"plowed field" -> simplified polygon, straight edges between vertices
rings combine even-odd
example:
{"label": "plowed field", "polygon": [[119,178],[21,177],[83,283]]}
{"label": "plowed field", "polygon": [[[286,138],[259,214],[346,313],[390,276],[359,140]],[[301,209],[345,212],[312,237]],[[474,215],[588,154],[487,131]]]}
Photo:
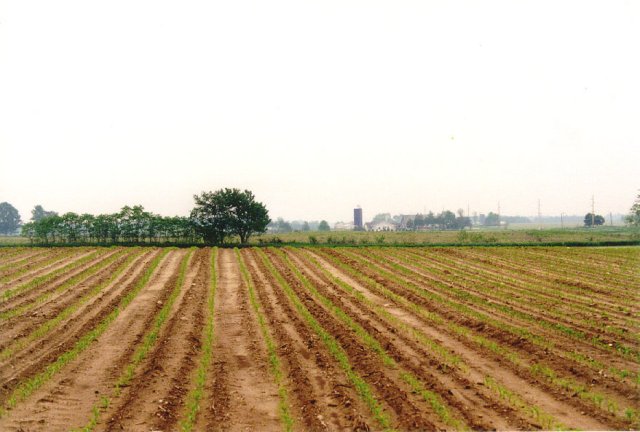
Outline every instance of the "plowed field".
{"label": "plowed field", "polygon": [[257,248],[235,249],[115,248],[20,248],[0,250],[0,431],[124,430],[128,431],[219,430],[522,430],[553,429],[620,430],[640,428],[640,248],[391,248]]}

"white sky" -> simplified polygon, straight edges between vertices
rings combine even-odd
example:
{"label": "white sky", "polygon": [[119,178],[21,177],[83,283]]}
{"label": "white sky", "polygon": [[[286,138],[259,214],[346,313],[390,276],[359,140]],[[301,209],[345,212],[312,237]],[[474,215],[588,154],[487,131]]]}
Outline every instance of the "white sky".
{"label": "white sky", "polygon": [[640,186],[640,1],[300,1],[56,1],[0,0],[0,201],[10,201],[27,221],[35,203],[60,212],[112,212],[127,204],[142,204],[149,210],[167,215],[187,215],[193,205],[192,194],[224,187],[249,188],[267,205],[272,218],[350,220],[354,206],[362,205],[366,221],[379,212],[403,213],[462,208],[485,213],[500,206],[503,214],[536,215],[538,197],[544,214],[583,214],[590,210],[591,194],[595,194],[597,213],[628,212]]}

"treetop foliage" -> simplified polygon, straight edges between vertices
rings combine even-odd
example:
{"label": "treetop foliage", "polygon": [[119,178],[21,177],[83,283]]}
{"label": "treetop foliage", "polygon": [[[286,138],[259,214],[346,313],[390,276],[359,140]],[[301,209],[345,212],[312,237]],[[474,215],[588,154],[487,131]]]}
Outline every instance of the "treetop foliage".
{"label": "treetop foliage", "polygon": [[44,218],[54,216],[58,216],[58,213],[54,211],[47,211],[41,206],[43,205],[36,205],[33,210],[32,208],[31,215],[32,213],[31,221],[37,222],[38,221]]}
{"label": "treetop foliage", "polygon": [[604,225],[605,221],[605,218],[601,215],[595,215],[591,213],[587,213],[585,216],[584,221],[584,226],[587,227],[597,226]]}
{"label": "treetop foliage", "polygon": [[56,214],[25,224],[22,229],[22,234],[31,240],[43,243],[130,243],[153,242],[195,242],[197,237],[189,219],[184,217],[165,217],[145,211],[141,205],[131,207],[127,206],[123,207],[119,213],[94,215],[69,212],[60,216]]}
{"label": "treetop foliage", "polygon": [[640,227],[640,192],[636,198],[634,203],[630,209],[630,214],[626,216],[625,220],[630,226]]}
{"label": "treetop foliage", "polygon": [[237,235],[242,243],[246,243],[252,234],[265,232],[268,224],[271,222],[266,207],[261,203],[256,201],[252,191],[226,188],[213,192],[203,192],[199,195],[193,195],[196,205],[191,213],[191,219],[196,230],[207,243],[223,243],[227,237]]}
{"label": "treetop foliage", "polygon": [[2,202],[0,205],[0,234],[12,234],[17,231],[21,224],[21,218],[17,209],[7,202]]}
{"label": "treetop foliage", "polygon": [[322,220],[319,224],[318,229],[318,231],[330,231],[330,227],[327,221],[326,220]]}
{"label": "treetop foliage", "polygon": [[166,217],[146,211],[142,205],[124,206],[118,213],[94,215],[69,212],[60,216],[55,212],[47,212],[39,204],[32,212],[32,221],[23,225],[22,235],[40,243],[145,243],[149,242],[160,243],[174,242],[181,243],[195,243],[201,241],[210,244],[220,244],[232,236],[238,236],[241,243],[246,243],[252,234],[264,232],[269,221],[268,212],[264,205],[256,201],[252,193],[248,190],[242,191],[235,189],[222,189],[216,192],[205,192],[195,196],[196,205],[192,211],[190,217]]}

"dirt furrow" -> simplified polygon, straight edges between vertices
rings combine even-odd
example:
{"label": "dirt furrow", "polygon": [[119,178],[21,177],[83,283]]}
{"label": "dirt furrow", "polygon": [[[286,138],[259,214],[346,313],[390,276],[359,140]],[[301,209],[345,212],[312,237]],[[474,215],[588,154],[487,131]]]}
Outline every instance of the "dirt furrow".
{"label": "dirt furrow", "polygon": [[[531,263],[523,268],[506,269],[504,264],[497,265],[493,262],[481,259],[479,264],[475,264],[473,257],[468,251],[460,251],[442,250],[440,253],[443,259],[454,262],[440,264],[451,268],[452,264],[457,270],[461,270],[468,274],[471,271],[476,270],[483,273],[484,277],[500,281],[511,279],[517,281],[518,285],[524,283],[528,284],[520,291],[525,295],[531,293],[552,300],[561,300],[561,294],[567,291],[567,286],[572,288],[576,283],[565,278],[561,279],[547,272],[530,274],[529,268],[535,267],[536,263]],[[565,306],[571,310],[578,306],[593,308],[597,304],[599,310],[606,311],[610,316],[624,319],[629,317],[618,309],[621,303],[610,294],[600,294],[582,290],[577,292],[570,290],[571,301],[558,303],[553,306]],[[433,253],[426,254],[418,254],[413,251],[408,251],[409,254],[431,264],[440,257]],[[611,289],[625,284],[619,285],[610,279],[607,284]],[[630,291],[631,287],[626,287],[626,293]]]}
{"label": "dirt furrow", "polygon": [[79,249],[65,250],[64,249],[53,255],[54,261],[41,267],[36,267],[30,271],[24,274],[20,274],[17,278],[9,280],[3,283],[0,283],[0,293],[4,292],[17,286],[28,282],[40,276],[53,272],[94,252],[96,249],[80,248]]}
{"label": "dirt furrow", "polygon": [[38,252],[48,249],[42,248],[34,248],[16,247],[12,246],[10,247],[0,247],[0,265],[13,262],[18,261],[30,255],[34,255]]}
{"label": "dirt furrow", "polygon": [[303,292],[299,281],[285,268],[276,259],[272,262],[290,286],[297,294],[300,300],[324,329],[336,339],[349,358],[352,369],[363,378],[377,395],[380,403],[387,405],[388,410],[395,413],[398,427],[405,429],[427,429],[431,430],[437,428],[437,423],[426,411],[421,398],[413,393],[412,389],[400,379],[398,371],[385,367],[380,357],[368,349],[355,338],[352,331],[334,318],[325,314],[320,305],[314,302],[310,295]]}
{"label": "dirt furrow", "polygon": [[[4,312],[21,306],[30,302],[35,298],[44,293],[53,291],[64,283],[80,273],[97,264],[108,257],[118,253],[118,249],[98,249],[83,255],[43,275],[39,276],[39,279],[33,278],[30,284],[21,284],[3,292],[5,296],[11,292],[13,292],[10,298],[4,300],[0,305],[0,312]],[[65,266],[69,266],[68,270],[61,274],[55,274],[56,271],[61,271]],[[51,275],[50,280],[46,275]]]}
{"label": "dirt furrow", "polygon": [[[511,368],[507,361],[501,361],[486,351],[480,350],[463,339],[457,337],[441,327],[425,321],[422,317],[416,315],[411,311],[391,303],[386,299],[373,292],[367,287],[359,283],[335,267],[320,255],[312,251],[325,268],[337,277],[348,283],[372,301],[381,306],[385,307],[389,312],[409,325],[422,331],[432,339],[438,341],[461,357],[470,369],[470,377],[474,382],[482,383],[486,376],[493,377],[518,394],[531,405],[538,406],[563,424],[584,429],[597,430],[609,429],[608,422],[598,420],[585,413],[590,412],[589,407],[583,407],[577,408],[567,403],[571,400],[559,400],[552,396],[555,392],[542,387],[534,380],[524,378]],[[591,410],[594,415],[599,415]]]}
{"label": "dirt furrow", "polygon": [[[389,404],[401,420],[402,428],[423,429],[438,429],[444,427],[433,414],[430,409],[420,397],[415,395],[411,388],[401,380],[400,375],[401,371],[393,368],[386,367],[381,358],[354,336],[352,330],[333,316],[306,291],[297,277],[273,254],[269,254],[271,262],[287,281],[298,297],[319,323],[337,339],[350,357],[354,370],[358,371],[377,391],[382,399]],[[382,343],[386,349],[390,348],[389,341],[385,339]]]}
{"label": "dirt furrow", "polygon": [[[433,261],[421,263],[427,265],[439,273],[446,275],[447,284],[463,289],[465,293],[471,293],[479,297],[489,305],[478,309],[487,312],[495,313],[492,308],[496,305],[509,308],[517,313],[530,316],[532,318],[529,322],[542,318],[545,322],[563,329],[568,328],[585,333],[587,340],[600,334],[603,339],[611,338],[617,342],[632,346],[638,343],[638,337],[630,333],[618,333],[605,329],[598,314],[598,324],[593,323],[589,324],[580,319],[575,319],[576,314],[571,312],[573,308],[568,306],[571,302],[564,301],[557,291],[554,298],[545,294],[546,302],[541,302],[539,298],[530,297],[526,288],[520,289],[510,282],[470,273],[467,267],[472,267],[462,263],[435,265]],[[378,263],[384,260],[390,261],[409,269],[419,277],[444,283],[440,277],[420,267],[413,262],[391,253],[382,256],[375,252],[365,255],[359,252],[360,256],[366,259],[373,255]],[[614,324],[612,316],[606,318],[610,324]],[[557,337],[567,337],[556,331]],[[566,306],[569,310],[562,311]],[[591,311],[597,310],[594,306]],[[419,280],[417,277],[412,279]]]}
{"label": "dirt furrow", "polygon": [[219,276],[216,294],[214,315],[215,343],[213,350],[213,369],[211,373],[212,381],[207,389],[203,415],[200,421],[206,423],[206,430],[283,430],[278,414],[278,389],[268,371],[266,349],[250,310],[246,289],[243,285],[238,264],[232,249],[220,249],[218,256],[218,272]]}
{"label": "dirt furrow", "polygon": [[[52,295],[38,298],[40,300],[25,304],[21,307],[17,307],[9,310],[0,316],[0,331],[2,331],[0,338],[0,349],[2,349],[8,342],[35,327],[48,319],[54,317],[63,308],[68,304],[72,302],[101,281],[107,279],[110,274],[130,256],[127,252],[114,257],[107,266],[90,275],[85,278],[77,280],[77,283],[57,295]],[[98,265],[103,265],[106,260],[102,260]]]}
{"label": "dirt furrow", "polygon": [[330,299],[371,334],[377,338],[388,353],[400,364],[411,371],[425,382],[430,390],[439,394],[455,411],[458,417],[464,419],[474,430],[510,430],[531,428],[531,424],[517,412],[498,401],[484,386],[472,381],[456,368],[448,367],[430,353],[415,340],[413,335],[404,333],[377,315],[363,304],[352,297],[348,297],[313,264],[292,250],[287,250],[287,254],[307,278],[312,280],[317,290]]}
{"label": "dirt furrow", "polygon": [[[547,250],[531,250],[523,251],[517,250],[509,250],[509,257],[504,256],[499,250],[493,250],[489,259],[484,255],[472,250],[465,251],[467,255],[493,267],[497,267],[506,272],[523,275],[552,283],[561,284],[563,288],[573,290],[578,294],[598,297],[606,301],[608,295],[624,296],[624,292],[617,288],[631,282],[637,287],[639,282],[633,278],[620,278],[621,274],[607,274],[610,270],[601,263],[593,263],[586,264],[592,267],[586,274],[582,269],[586,261],[578,262],[565,261],[562,253],[558,253],[555,249],[550,258]],[[443,250],[445,254],[454,255],[457,251]],[[601,280],[606,274],[608,281],[603,284]],[[573,254],[578,249],[570,249]]]}
{"label": "dirt furrow", "polygon": [[29,253],[19,254],[4,261],[0,256],[0,280],[8,277],[13,274],[24,271],[25,269],[32,268],[38,264],[54,256],[55,252],[47,249],[42,249]]}
{"label": "dirt furrow", "polygon": [[[632,400],[637,399],[635,390],[630,382],[621,382],[611,377],[604,376],[596,370],[587,367],[574,361],[570,358],[565,358],[560,355],[551,355],[546,348],[536,345],[525,339],[506,333],[496,325],[484,323],[470,316],[461,320],[455,311],[440,307],[400,286],[383,278],[377,278],[378,282],[419,304],[446,317],[446,319],[456,322],[470,329],[474,329],[502,344],[516,350],[522,359],[528,359],[530,365],[540,362],[549,366],[564,376],[570,376],[580,378],[575,382],[575,386],[581,386],[592,393],[596,392],[605,397],[619,407],[626,407],[633,404]],[[554,339],[552,335],[547,335],[547,340],[554,341],[556,346],[555,353],[562,354],[561,347],[570,351],[579,349],[590,354],[594,358],[604,358],[601,352],[574,343],[570,345],[566,341]],[[609,356],[609,363],[620,367],[622,359],[614,359]],[[501,322],[509,323],[515,321],[517,328],[524,328],[517,325],[517,320],[502,317]],[[626,364],[627,370],[634,370],[632,364],[629,360]],[[575,390],[568,389],[565,393],[574,394]],[[361,269],[376,278],[369,270]],[[500,315],[492,316],[493,320]],[[353,263],[359,268],[357,263]],[[472,309],[471,305],[466,305]],[[606,404],[602,408],[606,408]]]}
{"label": "dirt furrow", "polygon": [[278,289],[267,277],[264,270],[260,268],[252,254],[243,251],[250,273],[279,349],[278,353],[284,365],[287,375],[287,386],[291,392],[293,408],[297,416],[296,420],[298,428],[315,431],[328,430],[369,430],[374,421],[366,415],[368,409],[361,403],[342,373],[322,347],[320,341],[306,327],[300,318],[278,294]]}
{"label": "dirt furrow", "polygon": [[[526,329],[537,341],[549,341],[556,347],[561,347],[562,351],[554,350],[559,356],[564,351],[576,351],[595,359],[607,362],[620,370],[634,370],[635,364],[631,359],[623,358],[619,355],[612,357],[613,350],[598,349],[586,341],[573,339],[553,331],[544,329],[536,328],[535,333],[529,330],[530,322],[496,311],[487,311],[473,303],[458,299],[441,287],[433,286],[433,282],[447,284],[447,282],[433,275],[428,276],[425,281],[420,279],[415,273],[410,276],[399,274],[395,275],[400,279],[420,286],[425,292],[434,293],[454,303],[460,304],[473,313],[479,313],[493,320],[498,320],[502,323],[518,329]],[[535,352],[540,359],[547,357],[543,348],[506,330],[501,328],[497,325],[481,321],[468,314],[466,317],[454,318],[460,323],[471,328],[480,328],[490,333],[492,337],[509,344],[515,349],[524,350],[528,353]],[[355,267],[372,277],[380,283],[394,289],[412,301],[438,313],[445,313],[451,316],[460,314],[448,306],[444,306],[440,303],[436,304],[429,300],[412,292],[394,282],[372,272],[361,265],[354,262]],[[591,380],[594,371],[573,363],[571,359],[565,359],[569,366],[579,372],[584,374],[587,380]],[[351,259],[340,253],[333,251],[327,251],[348,261]],[[374,263],[382,268],[386,266],[380,262]]]}
{"label": "dirt furrow", "polygon": [[499,262],[476,257],[471,250],[453,251],[445,249],[438,253],[420,253],[424,251],[411,251],[401,252],[401,256],[409,256],[430,265],[437,264],[451,269],[452,265],[456,270],[461,270],[468,274],[474,274],[485,279],[497,281],[507,281],[507,285],[514,287],[516,292],[521,292],[523,296],[530,296],[546,298],[556,300],[560,298],[560,293],[567,293],[571,300],[563,305],[572,308],[578,306],[587,307],[593,305],[594,301],[598,303],[599,307],[606,307],[614,315],[618,313],[615,302],[610,302],[611,296],[600,297],[587,291],[579,292],[567,292],[567,285],[557,280],[556,276],[546,273],[532,275],[525,271],[531,264],[524,269],[520,268],[508,268]]}
{"label": "dirt furrow", "polygon": [[183,251],[170,252],[156,270],[149,282],[110,326],[105,333],[75,360],[66,367],[56,376],[35,392],[30,398],[11,410],[7,416],[0,419],[0,429],[12,431],[61,431],[86,424],[92,413],[93,406],[100,400],[101,395],[109,395],[120,371],[128,361],[144,332],[170,291],[167,287],[175,277]]}
{"label": "dirt furrow", "polygon": [[112,410],[105,415],[108,419],[107,430],[175,430],[180,413],[184,406],[184,397],[188,392],[191,375],[196,365],[195,359],[200,351],[202,329],[204,325],[204,309],[207,304],[201,300],[206,297],[208,285],[208,249],[199,249],[191,259],[181,292],[176,300],[165,327],[162,330],[153,349],[130,385],[114,403]]}
{"label": "dirt furrow", "polygon": [[[126,294],[127,289],[139,274],[143,271],[146,264],[151,260],[150,256],[154,252],[149,252],[148,254],[137,259],[119,276],[107,286],[92,300],[69,316],[43,337],[36,339],[17,349],[6,359],[0,358],[0,370],[11,371],[12,375],[19,375],[21,371],[30,367],[30,358],[50,358],[63,347],[67,347],[82,334],[88,323],[92,323],[109,312],[109,306],[115,303]],[[126,256],[106,269],[104,273],[92,278],[92,280],[82,292],[55,308],[37,312],[38,317],[53,318],[65,307],[78,298],[78,296],[104,281],[109,279],[111,270],[126,260]],[[26,337],[46,320],[39,319],[31,322],[25,320],[25,326],[11,329],[13,333]],[[7,378],[4,373],[0,371],[0,382],[4,382]],[[21,339],[15,339],[19,343]],[[8,348],[12,348],[11,343]]]}

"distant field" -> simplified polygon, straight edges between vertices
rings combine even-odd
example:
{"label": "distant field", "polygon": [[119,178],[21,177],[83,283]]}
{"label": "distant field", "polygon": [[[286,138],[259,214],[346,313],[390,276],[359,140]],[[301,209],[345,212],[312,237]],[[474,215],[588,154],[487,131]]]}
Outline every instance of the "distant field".
{"label": "distant field", "polygon": [[29,239],[24,237],[14,236],[4,236],[0,235],[0,245],[12,245],[29,244]]}
{"label": "distant field", "polygon": [[324,247],[182,248],[8,247],[0,249],[0,431],[98,430],[278,430],[527,430],[546,429],[621,430],[640,428],[639,396],[640,378],[640,247],[422,247]]}
{"label": "distant field", "polygon": [[271,243],[275,241],[302,243],[309,243],[316,241],[321,244],[461,244],[497,244],[530,243],[583,242],[634,241],[640,241],[640,229],[623,227],[600,227],[595,229],[578,228],[568,229],[492,229],[488,228],[475,230],[458,231],[386,232],[365,232],[343,231],[317,232],[298,232],[260,235],[250,239],[254,243]]}
{"label": "distant field", "polygon": [[[523,227],[511,229],[486,228],[461,231],[381,232],[365,232],[343,231],[314,232],[269,233],[250,237],[250,243],[255,245],[281,243],[311,244],[315,243],[319,244],[384,245],[407,245],[416,244],[431,245],[478,244],[482,245],[501,244],[528,244],[567,243],[587,243],[631,241],[640,242],[640,228],[612,227],[607,226],[594,229],[580,228],[566,228],[528,229]],[[29,245],[29,240],[23,237],[7,236],[0,236],[0,245]],[[232,245],[235,240],[231,239]]]}

